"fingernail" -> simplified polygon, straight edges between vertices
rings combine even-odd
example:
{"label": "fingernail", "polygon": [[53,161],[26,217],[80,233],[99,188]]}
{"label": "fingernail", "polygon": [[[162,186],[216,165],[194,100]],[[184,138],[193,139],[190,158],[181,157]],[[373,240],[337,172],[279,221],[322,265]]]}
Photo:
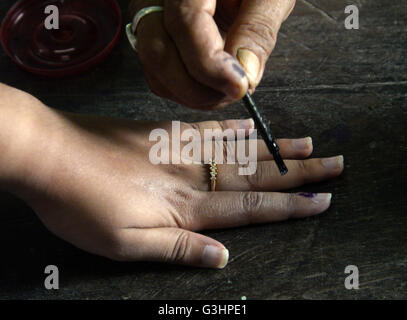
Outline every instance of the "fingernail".
{"label": "fingernail", "polygon": [[258,57],[251,51],[247,49],[241,48],[237,50],[237,58],[238,60],[241,64],[246,73],[248,79],[251,86],[255,87],[258,85],[257,80],[260,70],[260,61]]}
{"label": "fingernail", "polygon": [[254,127],[254,123],[253,119],[249,118],[251,119],[239,120],[237,124],[237,125],[239,129],[245,129],[245,130],[249,129],[253,129]]}
{"label": "fingernail", "polygon": [[311,137],[307,137],[307,138],[300,139],[296,139],[292,140],[292,145],[294,149],[301,150],[307,149],[311,147],[312,147],[312,139]]}
{"label": "fingernail", "polygon": [[210,245],[205,246],[205,247],[203,251],[202,258],[202,262],[204,266],[208,267],[217,268],[221,269],[225,267],[228,261],[229,256],[229,252],[227,249],[216,246]]}
{"label": "fingernail", "polygon": [[344,157],[342,156],[338,156],[336,157],[326,158],[322,159],[322,162],[323,166],[329,169],[337,169],[343,167],[344,159]]}
{"label": "fingernail", "polygon": [[332,197],[332,193],[299,193],[299,195],[307,198],[311,199],[312,202],[317,203],[326,202],[330,202]]}

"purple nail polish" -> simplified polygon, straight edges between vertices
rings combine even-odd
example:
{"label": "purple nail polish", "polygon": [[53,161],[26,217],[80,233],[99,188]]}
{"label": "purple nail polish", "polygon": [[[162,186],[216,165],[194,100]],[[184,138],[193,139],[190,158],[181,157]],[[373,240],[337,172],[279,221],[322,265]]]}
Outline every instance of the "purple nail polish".
{"label": "purple nail polish", "polygon": [[315,193],[311,193],[301,192],[303,193],[299,193],[299,195],[307,198],[311,198],[311,199],[315,197],[317,194]]}
{"label": "purple nail polish", "polygon": [[306,193],[304,192],[297,194],[306,198],[309,198],[312,202],[317,203],[323,202],[327,202],[331,201],[332,194],[330,193]]}

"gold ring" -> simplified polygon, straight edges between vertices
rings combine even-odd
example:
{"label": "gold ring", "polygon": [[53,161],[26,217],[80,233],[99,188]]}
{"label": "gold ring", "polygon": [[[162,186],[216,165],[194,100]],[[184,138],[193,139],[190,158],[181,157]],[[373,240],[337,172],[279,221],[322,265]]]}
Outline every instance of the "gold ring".
{"label": "gold ring", "polygon": [[218,171],[216,162],[214,160],[210,159],[209,161],[210,179],[210,188],[212,192],[216,190],[216,185],[217,175]]}

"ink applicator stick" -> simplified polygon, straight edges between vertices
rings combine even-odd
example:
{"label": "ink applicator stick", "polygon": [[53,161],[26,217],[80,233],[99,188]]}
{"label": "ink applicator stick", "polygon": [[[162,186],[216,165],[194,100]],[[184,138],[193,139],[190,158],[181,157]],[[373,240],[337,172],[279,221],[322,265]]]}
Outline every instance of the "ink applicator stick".
{"label": "ink applicator stick", "polygon": [[248,92],[242,99],[247,109],[254,121],[258,130],[259,130],[262,137],[266,144],[268,149],[273,156],[276,164],[277,165],[281,175],[285,175],[288,171],[288,170],[279,152],[279,148],[274,137],[272,135],[270,130],[261,114],[258,109],[253,99]]}

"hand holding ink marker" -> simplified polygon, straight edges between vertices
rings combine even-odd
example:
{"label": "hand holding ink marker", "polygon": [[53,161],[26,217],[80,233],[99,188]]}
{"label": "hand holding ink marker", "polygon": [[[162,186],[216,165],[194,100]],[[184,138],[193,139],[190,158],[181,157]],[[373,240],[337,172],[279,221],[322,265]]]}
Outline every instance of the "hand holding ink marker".
{"label": "hand holding ink marker", "polygon": [[274,137],[272,136],[271,132],[264,119],[260,113],[253,99],[248,92],[242,99],[246,107],[253,119],[270,152],[273,156],[276,164],[277,165],[281,175],[285,175],[288,171],[287,167],[286,167],[282,158],[279,152],[279,148],[276,142]]}

